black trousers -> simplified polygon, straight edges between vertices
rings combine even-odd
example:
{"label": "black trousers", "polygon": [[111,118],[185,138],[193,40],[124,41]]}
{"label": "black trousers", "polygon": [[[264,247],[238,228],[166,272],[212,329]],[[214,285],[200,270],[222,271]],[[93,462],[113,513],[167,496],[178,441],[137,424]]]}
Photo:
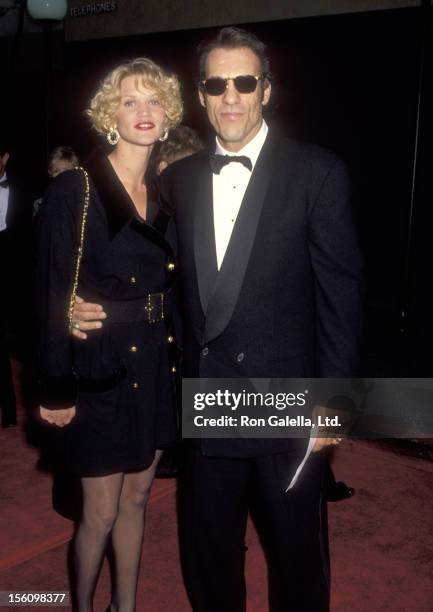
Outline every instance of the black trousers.
{"label": "black trousers", "polygon": [[329,557],[326,510],[326,503],[322,496],[323,458],[320,453],[310,456],[295,487],[286,493],[285,489],[302,457],[299,452],[294,452],[244,459],[205,457],[198,449],[187,449],[184,454],[180,474],[180,542],[185,582],[194,612],[244,612],[246,608],[246,592],[244,575],[245,553],[245,534],[249,509],[254,517],[268,562],[269,590],[269,606],[271,612],[324,612],[329,610]]}

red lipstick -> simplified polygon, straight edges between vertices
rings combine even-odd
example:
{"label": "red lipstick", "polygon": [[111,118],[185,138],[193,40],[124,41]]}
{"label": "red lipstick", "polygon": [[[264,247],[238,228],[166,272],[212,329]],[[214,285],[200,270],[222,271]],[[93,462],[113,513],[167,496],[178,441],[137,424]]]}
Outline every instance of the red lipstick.
{"label": "red lipstick", "polygon": [[142,121],[144,122],[140,122],[134,125],[134,128],[139,130],[146,131],[154,128],[155,126],[156,125],[152,122],[148,121]]}

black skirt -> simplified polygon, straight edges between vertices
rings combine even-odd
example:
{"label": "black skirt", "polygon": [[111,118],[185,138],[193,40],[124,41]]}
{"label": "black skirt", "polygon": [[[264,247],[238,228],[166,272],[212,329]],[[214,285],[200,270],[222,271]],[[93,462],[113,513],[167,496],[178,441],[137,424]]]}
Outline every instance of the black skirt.
{"label": "black skirt", "polygon": [[125,375],[114,387],[104,391],[79,391],[75,419],[63,429],[65,463],[69,472],[80,476],[101,476],[119,472],[138,471],[147,468],[153,461],[156,449],[169,448],[175,441],[176,429],[173,387],[167,349],[167,332],[163,322],[151,324],[144,322],[115,324],[117,337],[121,338],[124,351],[121,360]]}

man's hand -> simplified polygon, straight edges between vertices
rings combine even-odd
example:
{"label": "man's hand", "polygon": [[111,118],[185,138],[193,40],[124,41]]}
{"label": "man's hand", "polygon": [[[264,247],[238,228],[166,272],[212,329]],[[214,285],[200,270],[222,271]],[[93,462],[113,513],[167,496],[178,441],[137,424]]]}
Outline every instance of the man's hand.
{"label": "man's hand", "polygon": [[[312,453],[319,452],[325,448],[339,445],[342,441],[347,425],[347,415],[344,411],[319,405],[315,405],[313,412],[313,419],[316,425],[317,437],[316,441],[312,449]],[[336,416],[341,427],[335,427],[323,425],[327,422],[326,419],[331,419],[330,423]]]}
{"label": "man's hand", "polygon": [[325,448],[334,446],[339,444],[342,442],[342,438],[319,438],[321,437],[317,438],[311,452],[315,453],[320,451],[324,449]]}
{"label": "man's hand", "polygon": [[59,427],[63,427],[69,424],[75,416],[76,412],[76,407],[74,406],[65,409],[55,410],[51,410],[44,407],[40,405],[40,414],[41,418],[51,424],[53,424]]}
{"label": "man's hand", "polygon": [[77,295],[76,297],[72,320],[72,335],[79,339],[86,340],[88,335],[84,332],[96,329],[100,329],[103,325],[101,321],[106,319],[106,314],[103,310],[102,306],[98,304],[94,304],[86,302]]}

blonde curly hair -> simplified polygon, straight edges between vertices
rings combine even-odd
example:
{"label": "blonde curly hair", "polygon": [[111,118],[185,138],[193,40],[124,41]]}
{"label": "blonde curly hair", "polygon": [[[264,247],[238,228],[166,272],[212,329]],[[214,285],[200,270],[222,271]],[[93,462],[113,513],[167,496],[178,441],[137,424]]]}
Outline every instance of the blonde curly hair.
{"label": "blonde curly hair", "polygon": [[154,90],[159,97],[167,118],[167,128],[172,129],[180,123],[183,113],[183,104],[180,89],[180,83],[176,75],[167,73],[150,59],[142,57],[121,64],[115,68],[103,79],[86,112],[95,130],[104,135],[116,126],[115,115],[118,109],[120,101],[120,83],[126,77],[135,75],[137,88],[141,86]]}

